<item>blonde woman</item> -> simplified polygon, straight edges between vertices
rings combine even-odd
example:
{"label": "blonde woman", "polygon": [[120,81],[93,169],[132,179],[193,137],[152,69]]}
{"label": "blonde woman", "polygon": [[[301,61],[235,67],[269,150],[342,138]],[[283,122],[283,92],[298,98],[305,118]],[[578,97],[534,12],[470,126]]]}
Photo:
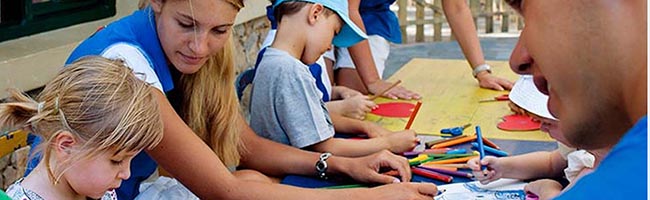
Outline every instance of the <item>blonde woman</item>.
{"label": "blonde woman", "polygon": [[0,125],[3,129],[22,128],[30,130],[44,138],[46,142],[42,143],[39,147],[44,157],[34,170],[26,177],[17,181],[7,189],[7,194],[13,199],[84,199],[88,197],[94,199],[117,199],[114,189],[120,186],[121,181],[130,178],[130,160],[143,149],[151,149],[161,141],[163,136],[162,123],[156,101],[149,85],[135,77],[132,70],[124,66],[121,62],[99,57],[89,57],[81,59],[65,68],[47,85],[38,98],[34,100],[15,90],[11,90],[11,96],[8,102],[0,104]]}
{"label": "blonde woman", "polygon": [[436,188],[431,184],[414,184],[410,183],[394,184],[370,189],[328,190],[310,190],[237,178],[230,172],[236,167],[256,170],[267,175],[280,176],[287,174],[346,176],[364,182],[392,183],[399,180],[376,172],[382,167],[399,170],[403,182],[409,181],[411,176],[406,159],[385,151],[363,157],[351,158],[334,156],[321,159],[321,154],[299,150],[258,137],[244,121],[238,110],[233,83],[234,70],[231,56],[230,35],[237,13],[243,6],[242,0],[151,0],[149,6],[109,25],[80,44],[69,58],[68,63],[86,55],[99,55],[111,58],[121,58],[135,71],[146,75],[145,81],[152,84],[157,88],[151,92],[156,96],[164,126],[164,138],[157,147],[137,156],[132,163],[132,177],[116,191],[121,199],[131,199],[137,196],[139,183],[150,175],[159,164],[202,199],[323,199],[349,198],[358,199],[400,199],[427,198],[422,194],[435,194]]}

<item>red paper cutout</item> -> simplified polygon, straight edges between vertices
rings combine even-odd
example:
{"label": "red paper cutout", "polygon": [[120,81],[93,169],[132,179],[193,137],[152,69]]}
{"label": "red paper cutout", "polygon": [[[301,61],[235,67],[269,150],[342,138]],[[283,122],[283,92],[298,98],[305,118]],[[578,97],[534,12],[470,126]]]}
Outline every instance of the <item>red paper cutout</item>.
{"label": "red paper cutout", "polygon": [[390,102],[388,103],[382,103],[378,104],[378,108],[371,111],[371,113],[377,115],[387,117],[394,117],[399,118],[410,117],[412,110],[415,106],[414,104],[402,102]]}
{"label": "red paper cutout", "polygon": [[537,121],[534,121],[533,118],[528,116],[522,115],[512,114],[514,115],[508,115],[503,117],[503,122],[498,123],[497,127],[500,129],[508,131],[529,131],[536,130],[540,129],[541,125],[541,123]]}

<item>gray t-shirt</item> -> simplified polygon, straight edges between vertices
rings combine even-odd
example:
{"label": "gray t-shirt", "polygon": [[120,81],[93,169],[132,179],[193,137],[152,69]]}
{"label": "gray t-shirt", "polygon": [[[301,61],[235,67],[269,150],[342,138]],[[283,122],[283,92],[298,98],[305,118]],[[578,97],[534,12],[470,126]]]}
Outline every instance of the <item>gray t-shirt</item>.
{"label": "gray t-shirt", "polygon": [[315,85],[315,80],[309,71],[308,66],[284,51],[268,47],[263,54],[257,69],[253,84],[250,107],[251,117],[250,122],[252,129],[260,136],[282,143],[302,148],[312,145],[333,137],[334,129],[328,112],[321,98],[321,93]]}

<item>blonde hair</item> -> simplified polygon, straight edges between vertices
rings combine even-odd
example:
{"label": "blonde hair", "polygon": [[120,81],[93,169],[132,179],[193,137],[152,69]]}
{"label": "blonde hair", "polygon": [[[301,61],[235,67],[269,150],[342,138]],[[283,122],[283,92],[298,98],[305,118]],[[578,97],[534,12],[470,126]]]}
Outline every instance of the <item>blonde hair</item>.
{"label": "blonde hair", "polygon": [[213,149],[213,150],[227,166],[238,166],[240,158],[239,150],[245,150],[240,139],[240,134],[239,105],[234,87],[234,64],[232,56],[232,43],[230,37],[222,49],[214,56],[210,58],[200,69],[197,73],[191,74],[183,74],[180,81],[183,93],[183,98],[181,116],[184,120],[201,139]]}
{"label": "blonde hair", "polygon": [[[232,50],[233,52],[232,36],[229,37],[221,50],[211,57],[206,62],[195,74],[182,74],[180,82],[182,101],[182,107],[179,113],[181,117],[193,131],[196,134],[207,144],[224,163],[227,166],[238,166],[241,158],[240,152],[246,150],[240,139],[241,124],[238,118],[240,114],[239,105],[234,87],[235,70]],[[224,0],[239,10],[244,7],[243,0]],[[150,4],[149,1],[141,0],[139,3],[140,10]]]}
{"label": "blonde hair", "polygon": [[[53,80],[48,83],[36,100],[29,97],[15,89],[10,90],[10,97],[7,103],[0,104],[0,125],[3,129],[24,128],[29,128],[35,133],[41,135],[45,141],[39,145],[38,149],[43,152],[43,159],[51,179],[56,184],[64,173],[73,162],[92,157],[104,152],[135,152],[146,148],[152,150],[163,138],[162,121],[160,117],[158,105],[151,91],[151,86],[137,78],[131,69],[126,67],[121,61],[108,59],[96,56],[82,58],[63,68]],[[50,165],[51,150],[55,148],[52,142],[63,131],[71,133],[80,145],[74,148],[75,152],[71,158],[63,161],[57,161],[57,167],[53,170]]]}

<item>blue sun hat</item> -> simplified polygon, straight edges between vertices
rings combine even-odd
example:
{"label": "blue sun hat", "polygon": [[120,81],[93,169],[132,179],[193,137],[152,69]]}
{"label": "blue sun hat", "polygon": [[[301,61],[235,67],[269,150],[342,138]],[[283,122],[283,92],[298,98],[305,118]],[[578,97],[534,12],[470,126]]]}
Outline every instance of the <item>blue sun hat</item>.
{"label": "blue sun hat", "polygon": [[548,100],[548,96],[540,92],[536,87],[534,83],[532,75],[522,75],[519,80],[517,80],[509,94],[509,99],[518,106],[534,114],[542,117],[551,119],[558,120],[558,119],[552,116],[549,111],[547,105]]}
{"label": "blue sun hat", "polygon": [[365,39],[367,39],[367,35],[357,26],[353,23],[349,17],[348,10],[348,4],[347,0],[277,0],[273,6],[274,10],[279,4],[286,2],[290,2],[297,1],[322,4],[325,7],[337,13],[344,23],[339,33],[334,37],[332,42],[334,46],[341,47],[348,47],[353,45]]}

